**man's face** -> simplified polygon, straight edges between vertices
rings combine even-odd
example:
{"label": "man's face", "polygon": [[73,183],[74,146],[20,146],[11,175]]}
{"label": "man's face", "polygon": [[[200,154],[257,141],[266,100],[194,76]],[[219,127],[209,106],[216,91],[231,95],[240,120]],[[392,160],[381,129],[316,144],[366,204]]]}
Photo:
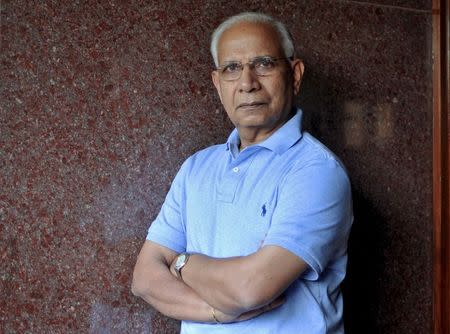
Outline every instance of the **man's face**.
{"label": "man's face", "polygon": [[[259,76],[246,64],[243,69],[240,78],[233,81],[227,81],[216,71],[212,72],[213,81],[225,109],[231,121],[240,132],[248,130],[270,134],[282,125],[287,119],[292,107],[294,95],[298,93],[304,65],[297,59],[292,61],[282,60],[277,61],[273,72],[267,76]],[[256,57],[267,56],[274,58],[285,58],[277,32],[269,25],[258,23],[245,23],[237,23],[223,33],[218,43],[218,55],[219,67],[234,60],[245,64]]]}

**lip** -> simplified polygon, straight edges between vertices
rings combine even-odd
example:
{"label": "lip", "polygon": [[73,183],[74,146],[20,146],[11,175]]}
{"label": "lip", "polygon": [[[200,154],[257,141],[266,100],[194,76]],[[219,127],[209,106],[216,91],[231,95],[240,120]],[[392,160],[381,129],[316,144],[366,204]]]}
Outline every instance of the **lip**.
{"label": "lip", "polygon": [[259,102],[255,101],[253,102],[247,102],[239,104],[236,109],[252,109],[257,108],[263,105],[265,105],[267,104],[263,102]]}

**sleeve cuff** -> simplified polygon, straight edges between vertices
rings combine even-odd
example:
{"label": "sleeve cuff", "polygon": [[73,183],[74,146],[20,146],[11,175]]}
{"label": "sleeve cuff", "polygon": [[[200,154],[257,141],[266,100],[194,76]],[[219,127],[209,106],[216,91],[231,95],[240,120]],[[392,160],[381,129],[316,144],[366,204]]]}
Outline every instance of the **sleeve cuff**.
{"label": "sleeve cuff", "polygon": [[182,253],[186,250],[184,245],[180,244],[169,238],[161,234],[157,233],[154,231],[150,231],[147,235],[146,240],[152,241],[160,245],[170,249],[178,253]]}
{"label": "sleeve cuff", "polygon": [[264,241],[263,246],[274,245],[285,249],[294,254],[303,260],[310,268],[302,273],[301,277],[307,280],[314,281],[318,279],[320,274],[323,269],[315,258],[310,251],[295,243],[290,240],[279,238],[269,238]]}

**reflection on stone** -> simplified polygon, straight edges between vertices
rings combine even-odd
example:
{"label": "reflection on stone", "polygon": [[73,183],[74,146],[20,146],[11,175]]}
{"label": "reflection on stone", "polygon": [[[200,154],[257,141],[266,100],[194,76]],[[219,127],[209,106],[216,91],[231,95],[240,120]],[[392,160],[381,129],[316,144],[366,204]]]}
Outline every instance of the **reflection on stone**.
{"label": "reflection on stone", "polygon": [[356,101],[348,101],[344,103],[344,113],[345,117],[344,128],[344,138],[345,146],[350,147],[357,147],[361,146],[364,142],[364,124],[363,105]]}
{"label": "reflection on stone", "polygon": [[374,123],[375,129],[375,136],[379,139],[384,139],[391,138],[393,134],[394,123],[393,118],[392,105],[388,103],[378,104],[375,108],[375,115],[376,119]]}
{"label": "reflection on stone", "polygon": [[394,126],[393,111],[392,104],[388,103],[380,103],[374,106],[370,106],[359,101],[353,100],[344,103],[344,122],[343,129],[346,147],[351,147],[355,148],[363,145],[368,142],[381,142],[393,136]]}

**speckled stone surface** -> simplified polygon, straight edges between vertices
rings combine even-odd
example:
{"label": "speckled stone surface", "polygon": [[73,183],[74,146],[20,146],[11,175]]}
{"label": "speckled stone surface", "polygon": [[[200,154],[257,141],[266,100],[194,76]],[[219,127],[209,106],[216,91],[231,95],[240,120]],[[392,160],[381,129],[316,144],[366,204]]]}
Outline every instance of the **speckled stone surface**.
{"label": "speckled stone surface", "polygon": [[334,1],[332,0],[328,2],[337,3],[344,3],[352,5],[363,6],[391,7],[391,9],[398,9],[410,11],[426,11],[431,10],[432,6],[432,1],[428,0],[368,0],[362,1],[336,0]]}
{"label": "speckled stone surface", "polygon": [[179,322],[167,319],[130,293],[132,268],[150,222],[156,216],[173,177],[184,158],[201,148],[224,141],[231,128],[210,81],[212,62],[208,52],[209,34],[226,17],[244,10],[261,10],[281,18],[292,29],[299,55],[305,60],[306,72],[299,103],[306,112],[305,126],[338,154],[349,169],[354,189],[356,219],[350,242],[349,272],[345,287],[347,333],[430,333],[432,316],[432,164],[431,2],[426,0],[332,1],[140,1],[22,1],[1,1],[0,106],[0,280],[0,333],[177,333]]}

